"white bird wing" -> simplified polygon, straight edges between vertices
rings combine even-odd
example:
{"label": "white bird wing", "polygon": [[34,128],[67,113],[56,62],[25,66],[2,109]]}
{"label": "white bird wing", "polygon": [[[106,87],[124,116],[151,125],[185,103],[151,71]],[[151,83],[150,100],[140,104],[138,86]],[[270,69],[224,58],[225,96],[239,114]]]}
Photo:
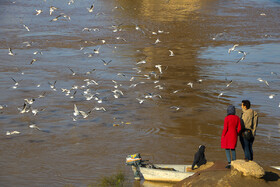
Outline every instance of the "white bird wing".
{"label": "white bird wing", "polygon": [[74,111],[73,115],[75,116],[79,115],[79,112],[77,108],[76,104],[74,104]]}
{"label": "white bird wing", "polygon": [[158,68],[160,73],[162,74],[162,70],[161,65],[155,65],[156,68]]}
{"label": "white bird wing", "polygon": [[80,113],[84,118],[88,116],[87,115],[84,111],[79,111]]}
{"label": "white bird wing", "polygon": [[23,25],[27,31],[30,31],[28,27],[25,25]]}
{"label": "white bird wing", "polygon": [[91,114],[91,111],[90,111],[87,113],[83,111],[79,111],[80,113],[83,117],[83,118],[87,118],[90,112]]}
{"label": "white bird wing", "polygon": [[269,85],[268,81],[265,81],[265,83],[268,87]]}

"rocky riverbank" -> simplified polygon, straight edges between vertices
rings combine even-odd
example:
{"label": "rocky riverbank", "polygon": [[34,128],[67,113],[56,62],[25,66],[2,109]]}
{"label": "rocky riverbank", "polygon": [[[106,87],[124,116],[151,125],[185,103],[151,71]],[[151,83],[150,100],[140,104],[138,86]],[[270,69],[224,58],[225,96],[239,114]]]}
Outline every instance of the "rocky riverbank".
{"label": "rocky riverbank", "polygon": [[[271,167],[265,166],[260,166],[256,163],[251,161],[248,164],[247,162],[242,164],[243,160],[237,160],[238,164],[233,164],[231,169],[227,169],[224,167],[228,164],[226,162],[216,161],[211,167],[197,171],[196,174],[182,181],[175,185],[176,187],[195,186],[228,186],[237,187],[246,185],[247,186],[261,187],[272,186],[280,186],[280,171]],[[259,167],[263,168],[264,174],[261,178],[257,178],[255,174],[251,172],[252,176],[247,174],[251,171],[261,171]],[[258,167],[255,169],[253,168]]]}

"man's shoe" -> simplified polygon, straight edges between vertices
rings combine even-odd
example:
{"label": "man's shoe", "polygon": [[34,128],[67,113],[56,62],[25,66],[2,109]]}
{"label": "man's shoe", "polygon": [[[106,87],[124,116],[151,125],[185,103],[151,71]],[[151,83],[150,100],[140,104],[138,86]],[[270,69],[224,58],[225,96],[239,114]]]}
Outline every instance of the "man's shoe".
{"label": "man's shoe", "polygon": [[231,167],[231,165],[229,164],[224,168],[230,169]]}
{"label": "man's shoe", "polygon": [[245,158],[245,160],[244,158],[245,162],[249,162],[249,159]]}

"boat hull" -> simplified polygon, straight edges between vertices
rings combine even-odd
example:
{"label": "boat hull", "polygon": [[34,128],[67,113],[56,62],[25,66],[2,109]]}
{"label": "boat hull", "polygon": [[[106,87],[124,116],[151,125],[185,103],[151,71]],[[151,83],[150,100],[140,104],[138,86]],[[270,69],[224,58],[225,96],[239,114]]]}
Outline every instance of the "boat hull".
{"label": "boat hull", "polygon": [[[189,165],[154,165],[161,168],[164,168],[162,169],[158,169],[142,167],[138,167],[139,175],[140,173],[140,178],[138,177],[134,179],[142,179],[150,181],[154,181],[171,182],[178,182],[194,174],[194,172],[187,172],[187,167],[191,166]],[[172,168],[175,170],[165,170],[168,168]],[[132,166],[133,171],[136,172],[135,167],[133,168]]]}

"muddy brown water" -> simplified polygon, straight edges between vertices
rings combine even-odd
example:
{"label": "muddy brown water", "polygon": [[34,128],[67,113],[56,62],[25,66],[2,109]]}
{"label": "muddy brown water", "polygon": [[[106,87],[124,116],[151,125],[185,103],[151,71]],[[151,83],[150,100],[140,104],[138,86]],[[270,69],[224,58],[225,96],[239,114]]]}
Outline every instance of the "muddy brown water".
{"label": "muddy brown water", "polygon": [[[183,164],[191,164],[200,143],[206,145],[206,156],[209,161],[225,160],[225,153],[220,147],[220,138],[227,106],[231,103],[237,107],[237,114],[240,115],[240,102],[244,99],[252,100],[252,108],[261,114],[254,149],[255,161],[265,165],[280,165],[279,157],[280,135],[279,109],[280,71],[280,21],[279,1],[273,0],[262,1],[176,0],[95,1],[93,12],[88,12],[92,1],[75,1],[68,6],[68,1],[43,0],[37,1],[14,1],[2,0],[0,4],[0,39],[1,43],[0,56],[0,104],[4,106],[0,111],[0,162],[1,166],[0,179],[1,186],[63,186],[69,184],[76,186],[84,186],[94,183],[104,176],[115,174],[119,169],[124,171],[131,186],[140,184],[134,182],[130,167],[125,166],[125,158],[128,154],[139,153],[154,163]],[[36,116],[31,113],[20,114],[18,108],[22,108],[25,98],[36,98],[31,108],[40,110]],[[85,120],[81,115],[73,122],[74,103],[79,110],[87,112],[96,107],[104,107],[106,111],[93,110]],[[246,58],[238,63],[234,63],[243,56],[235,51],[229,54],[227,50],[235,44],[239,44],[238,49],[247,52]],[[60,88],[70,89],[74,85],[78,86],[78,90],[71,90],[70,96],[76,91],[73,99],[65,95]],[[84,93],[88,88],[92,94],[97,94],[98,99],[86,100]],[[86,84],[85,79],[95,80],[98,84],[81,87]],[[244,158],[239,142],[237,148],[237,158]],[[49,21],[62,13],[70,16],[70,20],[62,16],[56,21]],[[6,136],[6,131],[20,131],[19,135]],[[124,93],[115,98],[113,92],[116,88]],[[49,11],[50,5],[59,8],[50,15]],[[48,83],[55,83],[57,91],[53,91]],[[32,124],[36,124],[41,130],[28,128]],[[11,77],[20,84],[13,90],[14,82]],[[15,56],[8,55],[10,47]],[[154,66],[161,65],[162,73]],[[36,9],[44,11],[36,16]],[[257,78],[268,81],[268,86]],[[112,60],[108,65],[104,65],[102,59],[107,62]],[[136,98],[145,100],[141,105]],[[99,48],[99,54],[92,53]],[[233,84],[226,87],[231,79]],[[170,56],[170,50],[174,52],[174,56]],[[137,65],[144,59],[146,63]],[[72,75],[70,68],[77,74]],[[32,59],[38,59],[31,65]],[[34,54],[35,50],[43,53]],[[45,97],[37,98],[44,93]],[[272,98],[268,98],[272,94],[276,95]],[[89,27],[90,31],[82,30]],[[23,25],[28,26],[29,32]]]}

